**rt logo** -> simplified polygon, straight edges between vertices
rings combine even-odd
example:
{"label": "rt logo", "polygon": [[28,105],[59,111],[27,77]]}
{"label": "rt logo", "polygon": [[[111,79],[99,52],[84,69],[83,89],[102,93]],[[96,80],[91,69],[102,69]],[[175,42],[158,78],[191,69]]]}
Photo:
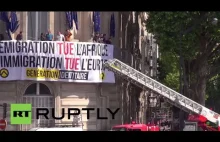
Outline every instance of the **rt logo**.
{"label": "rt logo", "polygon": [[32,108],[31,104],[11,104],[11,124],[31,124],[32,120]]}
{"label": "rt logo", "polygon": [[0,76],[3,78],[7,78],[9,75],[9,71],[7,69],[3,68],[0,70]]}

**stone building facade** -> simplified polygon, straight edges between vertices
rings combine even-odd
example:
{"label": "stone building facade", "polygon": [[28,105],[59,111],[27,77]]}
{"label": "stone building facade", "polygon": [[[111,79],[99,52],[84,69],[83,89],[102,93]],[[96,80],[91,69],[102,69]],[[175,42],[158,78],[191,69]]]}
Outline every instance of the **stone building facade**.
{"label": "stone building facade", "polygon": [[[95,107],[102,108],[102,115],[108,115],[104,108],[108,107],[112,109],[120,107],[120,111],[114,120],[96,120],[95,114],[92,114],[90,120],[86,120],[86,114],[82,115],[85,130],[109,130],[113,125],[127,123],[132,119],[144,123],[146,120],[147,97],[150,93],[146,90],[143,91],[120,78],[116,76],[116,84],[108,84],[104,83],[100,84],[94,83],[87,84],[83,83],[44,82],[24,81],[14,81],[0,82],[0,103],[17,103],[28,102],[34,104],[36,108],[44,104],[49,108],[55,107],[57,115],[59,115],[61,108],[76,107]],[[116,26],[115,30],[116,32],[115,36],[112,40],[114,47],[114,57],[119,59],[135,68],[152,77],[156,77],[156,73],[158,53],[158,48],[151,34],[147,33],[144,22],[147,18],[147,14],[143,12],[140,13],[136,12],[101,12],[101,33],[109,34],[110,15],[114,13]],[[14,35],[14,37],[21,31],[23,31],[23,40],[38,40],[40,33],[45,33],[49,28],[53,34],[56,35],[58,31],[64,32],[67,29],[65,16],[65,12],[17,12],[19,22],[20,26]],[[78,12],[78,19],[79,31],[72,31],[73,33],[72,41],[90,42],[92,37],[93,32],[92,12]],[[20,126],[10,125],[9,108],[8,109],[8,125],[7,130],[26,130],[32,127],[36,127],[35,124],[26,126],[22,125]],[[5,34],[5,24],[0,20],[0,33]],[[61,123],[66,123],[72,120],[63,119]]]}

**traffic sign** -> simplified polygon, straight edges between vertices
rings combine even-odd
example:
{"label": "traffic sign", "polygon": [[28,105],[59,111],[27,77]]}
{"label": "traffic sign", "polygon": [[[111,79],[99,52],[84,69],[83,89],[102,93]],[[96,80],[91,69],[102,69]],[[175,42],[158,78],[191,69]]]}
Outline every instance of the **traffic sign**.
{"label": "traffic sign", "polygon": [[7,125],[7,121],[3,119],[1,119],[0,122],[0,129],[5,130]]}

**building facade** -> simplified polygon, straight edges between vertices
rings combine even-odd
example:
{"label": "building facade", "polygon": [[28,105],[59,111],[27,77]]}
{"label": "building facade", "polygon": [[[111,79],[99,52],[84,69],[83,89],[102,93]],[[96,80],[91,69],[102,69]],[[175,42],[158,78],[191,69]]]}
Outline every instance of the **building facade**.
{"label": "building facade", "polygon": [[[144,94],[142,98],[139,102],[142,102],[143,106],[134,105],[133,100],[134,93],[125,90],[130,86],[118,77],[116,77],[116,83],[112,84],[106,83],[79,83],[55,82],[17,81],[0,81],[0,103],[31,103],[33,106],[33,110],[38,107],[55,108],[57,116],[60,116],[61,112],[61,108],[75,107],[79,108],[90,107],[101,108],[101,115],[104,116],[109,115],[106,110],[106,108],[116,109],[117,108],[121,109],[114,120],[96,120],[96,113],[92,114],[89,120],[86,119],[86,114],[82,114],[82,120],[84,124],[83,130],[108,130],[114,125],[128,122],[130,118],[137,120],[143,120],[146,116],[146,98],[147,93],[142,91],[138,94],[140,99],[140,94]],[[101,33],[105,33],[108,37],[110,33],[109,27],[111,14],[114,13],[115,19],[115,37],[111,39],[114,46],[114,58],[117,58],[141,71],[150,76],[155,77],[157,65],[156,61],[158,57],[158,48],[154,40],[151,39],[152,36],[146,32],[144,22],[147,17],[146,13],[128,12],[101,12]],[[64,32],[67,28],[65,14],[65,12],[17,12],[18,19],[20,24],[19,28],[13,36],[14,38],[21,30],[23,33],[23,40],[39,40],[40,34],[45,33],[49,29],[55,37],[58,31]],[[93,33],[92,11],[90,12],[77,12],[78,16],[78,31],[73,31],[72,41],[91,42]],[[34,120],[32,125],[10,125],[10,108],[8,108],[8,125],[7,130],[27,130],[33,127],[37,127],[38,123],[41,123]],[[0,32],[6,36],[4,23],[0,20]],[[72,120],[65,119],[56,123],[71,123]],[[43,122],[49,124],[51,120],[40,120]],[[141,54],[138,59],[135,54],[135,53]],[[133,48],[139,50],[133,52]],[[129,40],[134,40],[134,42],[129,42]],[[137,108],[144,108],[141,110]]]}

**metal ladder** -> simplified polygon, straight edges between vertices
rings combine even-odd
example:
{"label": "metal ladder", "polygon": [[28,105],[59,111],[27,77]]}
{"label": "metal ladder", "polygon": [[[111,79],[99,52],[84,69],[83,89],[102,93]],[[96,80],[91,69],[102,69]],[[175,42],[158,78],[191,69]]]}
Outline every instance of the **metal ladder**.
{"label": "metal ladder", "polygon": [[142,88],[143,89],[150,89],[160,95],[163,96],[166,101],[175,106],[187,112],[192,113],[192,112],[197,114],[202,115],[212,122],[219,125],[220,119],[220,115],[209,109],[184,96],[177,92],[160,83],[144,74],[138,71],[117,59],[113,59],[109,60],[104,64],[106,68],[118,75],[124,78],[134,84]]}

